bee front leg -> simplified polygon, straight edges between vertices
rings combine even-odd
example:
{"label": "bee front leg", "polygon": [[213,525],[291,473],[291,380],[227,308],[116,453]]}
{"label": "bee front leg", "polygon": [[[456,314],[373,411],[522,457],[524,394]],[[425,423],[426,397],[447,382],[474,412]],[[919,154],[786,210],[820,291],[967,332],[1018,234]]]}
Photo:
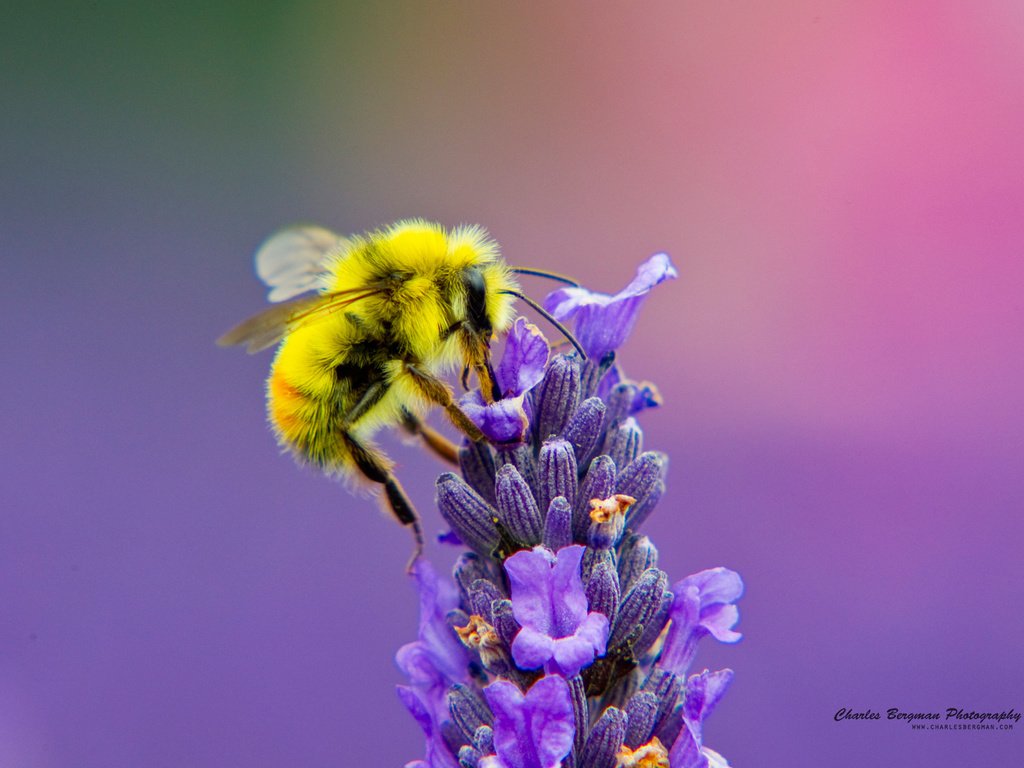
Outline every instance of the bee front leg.
{"label": "bee front leg", "polygon": [[454,400],[451,390],[443,381],[413,363],[406,361],[403,365],[404,371],[412,382],[426,399],[445,409],[453,424],[471,440],[475,442],[486,440],[481,430],[469,418]]}

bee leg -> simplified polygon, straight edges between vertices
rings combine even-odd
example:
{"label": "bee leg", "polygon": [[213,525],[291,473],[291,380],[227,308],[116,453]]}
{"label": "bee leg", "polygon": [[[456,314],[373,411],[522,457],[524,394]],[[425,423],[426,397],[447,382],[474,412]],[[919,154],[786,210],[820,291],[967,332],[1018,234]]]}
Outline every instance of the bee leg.
{"label": "bee leg", "polygon": [[412,503],[390,468],[386,456],[381,452],[363,445],[352,433],[353,424],[384,396],[388,387],[383,382],[376,382],[365,391],[359,401],[346,415],[340,429],[341,438],[359,471],[368,479],[383,486],[389,507],[399,522],[412,528],[415,542],[413,553],[407,565],[407,571],[411,571],[413,566],[422,553],[424,542],[419,517]]}
{"label": "bee leg", "polygon": [[481,431],[469,418],[455,401],[450,389],[443,381],[412,363],[407,361],[403,363],[405,372],[409,377],[410,381],[417,386],[423,396],[430,401],[444,408],[453,424],[471,440],[475,442],[485,440],[485,436]]}
{"label": "bee leg", "polygon": [[407,410],[403,409],[403,426],[412,434],[421,436],[427,447],[444,460],[454,465],[458,466],[458,446]]}

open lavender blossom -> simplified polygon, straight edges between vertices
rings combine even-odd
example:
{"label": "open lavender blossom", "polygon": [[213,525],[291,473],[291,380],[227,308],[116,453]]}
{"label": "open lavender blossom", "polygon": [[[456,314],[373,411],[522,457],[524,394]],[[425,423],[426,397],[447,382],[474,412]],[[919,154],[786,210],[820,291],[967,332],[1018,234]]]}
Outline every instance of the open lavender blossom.
{"label": "open lavender blossom", "polygon": [[502,398],[492,403],[487,403],[479,389],[475,389],[465,394],[460,400],[460,406],[491,442],[498,444],[522,442],[530,419],[524,407],[525,394],[542,380],[549,355],[549,346],[546,339],[537,327],[521,317],[514,322],[506,341],[506,349],[501,362],[494,373]]}
{"label": "open lavender blossom", "polygon": [[652,288],[665,280],[674,278],[678,275],[667,254],[659,253],[652,256],[640,266],[634,279],[621,291],[614,295],[596,293],[581,287],[568,287],[557,290],[547,297],[544,307],[558,320],[573,319],[575,335],[588,356],[599,359],[609,352],[619,348],[631,331],[643,300]]}
{"label": "open lavender blossom", "polygon": [[396,660],[410,682],[398,694],[425,734],[425,756],[406,768],[728,768],[727,760],[704,744],[704,723],[731,684],[733,670],[689,672],[701,641],[708,636],[724,644],[739,641],[737,602],[744,588],[737,572],[713,567],[674,582],[658,566],[658,549],[640,529],[665,495],[668,456],[644,448],[638,416],[661,401],[653,385],[627,380],[616,367],[613,353],[624,341],[650,288],[677,274],[666,256],[658,254],[645,263],[628,287],[612,297],[575,287],[554,292],[546,303],[557,317],[574,319],[574,331],[589,357],[552,353],[538,329],[517,320],[495,373],[503,397],[494,404],[471,392],[461,403],[489,441],[465,444],[460,451],[460,474],[444,473],[437,481],[438,506],[453,535],[467,549],[459,555],[449,581],[421,562],[413,572],[421,598],[420,638],[400,649]]}
{"label": "open lavender blossom", "polygon": [[521,626],[512,643],[511,652],[517,666],[526,670],[536,669],[546,665],[547,670],[569,678],[593,662],[595,655],[604,655],[609,628],[608,618],[602,613],[588,610],[587,599],[580,576],[580,565],[584,550],[583,546],[573,545],[562,549],[556,554],[542,546],[529,550],[520,550],[505,560],[505,569],[509,582],[514,617]]}

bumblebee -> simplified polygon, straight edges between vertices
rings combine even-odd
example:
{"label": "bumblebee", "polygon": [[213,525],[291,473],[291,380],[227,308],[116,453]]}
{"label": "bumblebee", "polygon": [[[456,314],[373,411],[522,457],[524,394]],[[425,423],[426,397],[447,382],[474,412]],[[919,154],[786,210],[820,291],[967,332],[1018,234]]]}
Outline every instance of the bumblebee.
{"label": "bumblebee", "polygon": [[407,220],[364,234],[345,238],[316,225],[286,228],[271,236],[254,255],[257,274],[270,289],[268,299],[276,305],[245,321],[218,339],[220,345],[245,345],[251,354],[280,342],[267,383],[267,414],[279,444],[301,463],[314,465],[328,474],[381,485],[389,507],[399,522],[412,528],[416,543],[413,559],[422,551],[423,541],[418,515],[393,471],[393,462],[371,439],[380,428],[400,426],[422,437],[427,446],[448,460],[457,462],[457,447],[421,420],[428,408],[442,407],[454,426],[472,441],[485,438],[456,402],[452,390],[441,377],[462,369],[463,385],[472,371],[486,401],[501,398],[490,363],[491,337],[509,330],[513,317],[513,302],[518,296],[543,313],[539,306],[520,293],[516,273],[537,274],[573,282],[539,270],[509,268],[500,256],[499,247],[483,228],[463,225],[450,230],[422,220]]}

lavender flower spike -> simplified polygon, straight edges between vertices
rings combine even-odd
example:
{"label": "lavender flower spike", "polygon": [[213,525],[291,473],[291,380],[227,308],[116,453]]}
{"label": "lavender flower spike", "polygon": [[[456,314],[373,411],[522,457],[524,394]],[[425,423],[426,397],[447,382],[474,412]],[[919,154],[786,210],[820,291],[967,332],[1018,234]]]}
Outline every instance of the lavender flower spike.
{"label": "lavender flower spike", "polygon": [[676,275],[667,257],[658,254],[642,266],[632,284],[613,297],[571,287],[551,294],[547,304],[560,319],[574,318],[578,338],[591,358],[553,353],[537,328],[517,319],[494,377],[503,396],[490,404],[476,391],[461,401],[488,440],[464,444],[458,453],[463,477],[447,472],[437,480],[437,507],[464,548],[450,579],[437,576],[423,560],[415,568],[421,614],[419,639],[403,647],[395,658],[410,682],[398,688],[400,697],[425,733],[426,756],[405,768],[726,768],[729,762],[703,744],[703,724],[728,688],[734,674],[729,669],[686,676],[703,636],[728,643],[739,641],[737,601],[744,590],[739,574],[725,568],[706,569],[673,584],[658,566],[658,550],[641,529],[668,492],[668,455],[644,447],[641,412],[661,401],[654,386],[625,379],[609,353],[623,343],[643,298],[653,286]]}
{"label": "lavender flower spike", "polygon": [[655,285],[678,276],[667,254],[659,253],[650,257],[638,270],[635,278],[621,291],[613,296],[589,291],[581,287],[568,287],[555,291],[546,298],[545,307],[558,320],[574,319],[574,333],[587,355],[598,360],[609,352],[619,348],[631,331],[644,298]]}
{"label": "lavender flower spike", "polygon": [[605,652],[609,629],[608,617],[601,613],[587,610],[587,601],[580,575],[580,564],[584,550],[583,546],[573,545],[562,549],[556,554],[541,546],[518,552],[506,560],[505,567],[509,578],[514,616],[522,627],[511,646],[513,658],[521,669],[536,669],[544,665],[549,672],[556,672],[569,679]]}

